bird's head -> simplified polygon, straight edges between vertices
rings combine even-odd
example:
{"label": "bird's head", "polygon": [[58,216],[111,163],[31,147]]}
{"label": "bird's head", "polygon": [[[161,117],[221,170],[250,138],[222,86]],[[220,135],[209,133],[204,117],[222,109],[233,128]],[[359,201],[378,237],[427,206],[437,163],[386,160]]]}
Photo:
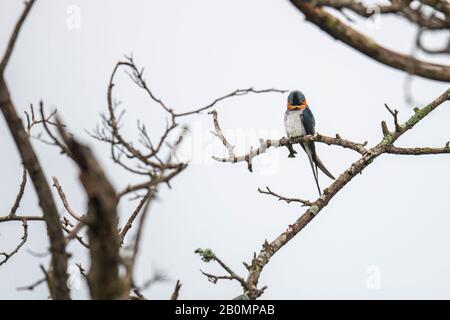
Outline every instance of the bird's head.
{"label": "bird's head", "polygon": [[299,90],[295,90],[291,92],[290,93],[288,97],[287,106],[288,110],[302,110],[308,107],[306,99],[302,92],[298,91]]}

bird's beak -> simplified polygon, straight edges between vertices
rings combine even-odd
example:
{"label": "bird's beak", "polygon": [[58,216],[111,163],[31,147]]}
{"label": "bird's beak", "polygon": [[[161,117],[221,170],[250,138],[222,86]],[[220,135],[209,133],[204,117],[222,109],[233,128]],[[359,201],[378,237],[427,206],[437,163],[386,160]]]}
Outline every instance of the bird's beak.
{"label": "bird's beak", "polygon": [[308,107],[306,100],[306,99],[302,101],[300,105],[293,105],[288,102],[287,108],[289,109],[287,110],[302,110],[306,108],[307,107]]}

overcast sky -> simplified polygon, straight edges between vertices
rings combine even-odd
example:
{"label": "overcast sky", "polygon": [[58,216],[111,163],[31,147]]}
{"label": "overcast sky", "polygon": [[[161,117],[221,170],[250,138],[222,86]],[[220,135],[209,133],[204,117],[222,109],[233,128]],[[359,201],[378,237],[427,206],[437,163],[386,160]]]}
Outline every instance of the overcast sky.
{"label": "overcast sky", "polygon": [[[84,130],[94,128],[106,106],[107,83],[115,62],[132,52],[137,64],[145,68],[145,77],[155,94],[178,111],[199,107],[238,88],[259,88],[299,89],[305,94],[316,119],[316,131],[328,135],[338,134],[352,140],[376,144],[381,138],[380,120],[392,120],[382,104],[387,103],[400,111],[400,119],[405,121],[412,113],[412,106],[405,102],[405,74],[381,65],[334,40],[309,22],[286,0],[94,1],[39,0],[33,8],[24,26],[6,73],[6,78],[14,103],[21,113],[41,99],[50,110],[56,107],[71,130],[92,146],[118,189],[137,179],[113,164],[105,146],[90,139]],[[450,201],[450,159],[448,155],[418,156],[393,156],[383,155],[346,186],[306,228],[273,257],[263,272],[259,284],[268,286],[263,299],[355,298],[450,298]],[[163,271],[170,279],[143,292],[149,298],[167,299],[177,278],[183,282],[180,299],[230,299],[241,293],[239,285],[233,282],[209,283],[199,270],[222,273],[215,265],[204,263],[193,251],[199,247],[209,247],[239,274],[247,275],[241,261],[250,262],[254,251],[258,251],[265,239],[273,240],[303,213],[304,208],[258,194],[257,188],[267,186],[284,195],[314,200],[318,195],[307,159],[300,151],[296,159],[287,159],[287,149],[273,149],[257,160],[253,174],[247,171],[245,163],[227,164],[213,162],[210,156],[226,154],[219,140],[211,135],[211,117],[206,114],[183,119],[191,129],[182,154],[191,161],[189,167],[172,181],[172,189],[162,188],[158,202],[152,206],[138,263],[137,282],[142,284],[157,270]],[[234,98],[217,106],[222,126],[236,145],[237,153],[245,152],[261,138],[281,138],[284,134],[283,119],[287,95],[273,93]],[[16,291],[16,287],[28,285],[42,277],[38,264],[47,264],[48,258],[37,258],[32,253],[44,253],[48,246],[43,222],[30,222],[29,239],[24,248],[5,265],[0,266],[0,298],[41,299],[48,297],[44,285],[31,292]],[[121,72],[118,76],[116,97],[127,111],[124,133],[133,138],[137,117],[146,123],[156,137],[164,125],[163,113]],[[80,212],[85,212],[85,201],[74,166],[55,149],[35,141],[35,146],[48,178],[58,177],[73,207]],[[0,121],[0,178],[0,215],[7,214],[16,194],[21,173],[20,160],[5,123]],[[447,102],[398,141],[398,146],[443,146],[450,138],[450,108]],[[416,29],[406,22],[390,17],[371,22],[359,21],[358,27],[386,46],[410,54]],[[336,177],[357,159],[357,153],[322,144],[317,147],[319,156]],[[22,1],[2,0],[0,6],[0,52],[4,50],[6,41],[22,8]],[[414,78],[410,87],[418,107],[434,99],[449,86],[445,83]],[[74,241],[69,246],[74,298],[87,298],[85,286],[77,288],[74,264],[80,262],[87,267],[86,250]],[[19,222],[0,223],[0,251],[9,251],[19,242],[22,230]],[[40,214],[33,188],[30,183],[18,214]],[[125,200],[121,205],[121,223],[130,213],[134,204]],[[322,188],[332,183],[326,176],[320,175]],[[436,36],[430,43],[438,43],[443,38]]]}

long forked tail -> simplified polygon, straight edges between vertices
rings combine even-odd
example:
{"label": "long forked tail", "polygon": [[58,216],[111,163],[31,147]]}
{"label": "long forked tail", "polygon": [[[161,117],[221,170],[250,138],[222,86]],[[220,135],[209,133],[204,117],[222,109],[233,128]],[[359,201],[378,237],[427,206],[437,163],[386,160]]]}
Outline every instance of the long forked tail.
{"label": "long forked tail", "polygon": [[318,180],[318,174],[317,165],[313,162],[312,155],[307,151],[308,158],[313,172],[313,174],[315,181],[319,193],[319,197],[321,195],[321,191]]}
{"label": "long forked tail", "polygon": [[319,194],[320,195],[321,195],[321,191],[318,179],[318,174],[317,165],[314,161],[314,158],[318,158],[315,155],[315,149],[313,144],[303,143],[301,143],[301,145],[305,151],[308,157],[315,181]]}
{"label": "long forked tail", "polygon": [[335,180],[335,177],[331,174],[318,157],[316,154],[314,157],[313,155],[313,160],[316,166],[316,169],[317,171],[317,167],[330,178],[330,179]]}
{"label": "long forked tail", "polygon": [[318,168],[330,178],[334,180],[335,180],[335,178],[324,165],[318,156],[316,152],[315,146],[313,142],[309,142],[311,143],[302,143],[301,145],[307,154],[313,173],[317,188],[318,188],[319,194],[320,195],[321,195],[321,191],[320,186],[318,180]]}
{"label": "long forked tail", "polygon": [[317,172],[317,167],[325,174],[330,178],[330,179],[335,180],[335,178],[324,165],[318,156],[316,152],[314,143],[311,143],[311,147],[310,145],[311,150],[312,160],[316,166],[316,170]]}

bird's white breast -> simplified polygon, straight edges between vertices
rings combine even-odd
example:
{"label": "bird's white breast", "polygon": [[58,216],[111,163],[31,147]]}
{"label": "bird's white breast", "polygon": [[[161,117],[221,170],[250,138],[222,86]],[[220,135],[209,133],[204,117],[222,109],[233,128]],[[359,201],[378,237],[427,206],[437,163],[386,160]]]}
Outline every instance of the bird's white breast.
{"label": "bird's white breast", "polygon": [[285,114],[285,126],[287,137],[290,138],[302,136],[306,135],[306,131],[301,120],[301,115],[303,111],[304,110],[287,110]]}

